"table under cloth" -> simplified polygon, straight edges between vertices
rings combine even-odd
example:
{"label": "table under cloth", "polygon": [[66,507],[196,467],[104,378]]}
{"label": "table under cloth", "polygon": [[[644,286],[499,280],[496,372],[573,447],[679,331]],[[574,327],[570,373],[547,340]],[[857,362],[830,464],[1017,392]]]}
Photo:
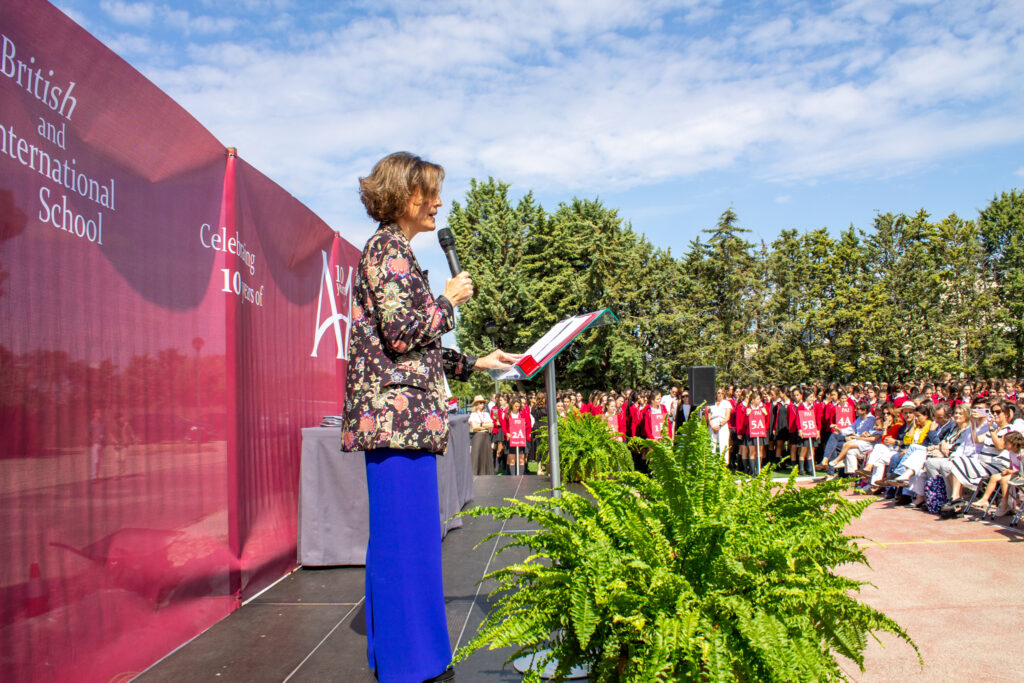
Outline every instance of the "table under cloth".
{"label": "table under cloth", "polygon": [[[364,565],[368,539],[368,501],[364,457],[362,452],[345,453],[340,450],[340,427],[314,427],[302,429],[298,526],[298,562],[306,566]],[[452,415],[450,419],[450,437],[445,456],[437,458],[438,486],[442,538],[449,530],[462,526],[461,519],[449,519],[473,499],[473,476],[467,415]]]}

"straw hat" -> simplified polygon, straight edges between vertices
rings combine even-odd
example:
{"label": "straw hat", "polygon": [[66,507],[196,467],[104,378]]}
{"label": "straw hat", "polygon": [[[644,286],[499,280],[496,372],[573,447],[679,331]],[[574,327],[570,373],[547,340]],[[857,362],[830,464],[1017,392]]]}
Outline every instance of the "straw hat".
{"label": "straw hat", "polygon": [[485,405],[486,401],[482,395],[476,395],[473,399],[471,405],[475,405],[479,403]]}

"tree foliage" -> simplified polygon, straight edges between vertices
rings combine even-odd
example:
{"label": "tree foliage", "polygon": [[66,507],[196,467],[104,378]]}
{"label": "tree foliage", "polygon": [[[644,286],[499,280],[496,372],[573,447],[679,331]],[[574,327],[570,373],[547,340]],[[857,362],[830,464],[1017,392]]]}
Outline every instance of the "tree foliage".
{"label": "tree foliage", "polygon": [[[757,478],[737,482],[712,449],[708,432],[699,419],[692,419],[670,440],[646,441],[652,477],[629,472],[612,479],[585,482],[589,498],[566,491],[561,499],[538,495],[500,507],[481,507],[462,514],[500,519],[523,518],[539,525],[536,533],[497,532],[512,547],[525,547],[532,553],[525,561],[491,572],[487,578],[496,580],[495,603],[474,639],[456,654],[457,661],[480,647],[517,647],[510,659],[549,648],[558,665],[555,680],[561,680],[573,666],[587,665],[594,681],[814,681],[846,679],[835,658],[841,655],[863,667],[868,636],[879,631],[890,632],[915,647],[900,625],[855,597],[863,583],[838,575],[834,570],[845,563],[867,563],[856,540],[843,531],[872,501],[853,502],[841,495],[841,480],[808,488],[797,487],[793,476],[780,490],[767,469]],[[523,680],[540,681],[536,671]]]}
{"label": "tree foliage", "polygon": [[[896,379],[954,373],[1000,376],[1024,374],[1024,193],[1013,191],[994,197],[975,222],[954,214],[935,222],[924,209],[912,215],[879,212],[867,229],[850,226],[836,236],[826,228],[782,231],[770,244],[749,241],[751,232],[730,207],[678,256],[654,246],[614,209],[595,199],[572,199],[549,213],[529,193],[513,203],[506,182],[472,182],[463,203],[454,202],[449,219],[468,270],[473,273],[478,295],[461,309],[457,340],[469,352],[483,353],[497,345],[510,350],[524,349],[559,319],[608,306],[621,322],[592,331],[557,358],[559,384],[582,390],[666,385],[685,381],[688,365],[715,365],[722,381],[787,383],[808,380]],[[497,332],[485,332],[489,322]]]}

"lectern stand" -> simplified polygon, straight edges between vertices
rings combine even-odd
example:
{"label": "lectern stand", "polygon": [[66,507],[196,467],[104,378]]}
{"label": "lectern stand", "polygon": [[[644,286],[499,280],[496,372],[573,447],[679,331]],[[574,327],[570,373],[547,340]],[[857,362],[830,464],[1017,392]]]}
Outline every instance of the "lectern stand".
{"label": "lectern stand", "polygon": [[518,380],[531,379],[543,368],[545,373],[545,387],[547,402],[549,449],[549,469],[554,497],[561,497],[561,483],[556,404],[556,384],[554,360],[575,338],[589,329],[617,322],[618,318],[609,308],[565,319],[555,325],[526,351],[523,358],[512,369],[501,371],[489,371],[494,380]]}

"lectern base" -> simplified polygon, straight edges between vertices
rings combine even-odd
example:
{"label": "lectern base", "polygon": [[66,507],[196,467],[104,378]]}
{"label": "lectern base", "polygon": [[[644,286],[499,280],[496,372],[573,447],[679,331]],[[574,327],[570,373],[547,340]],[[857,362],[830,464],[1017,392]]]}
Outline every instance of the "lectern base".
{"label": "lectern base", "polygon": [[[512,663],[513,667],[520,673],[525,673],[535,669],[534,662],[543,659],[551,650],[541,650],[536,653],[515,659]],[[565,679],[574,680],[587,679],[590,670],[578,666],[572,668]],[[540,672],[541,678],[548,681],[554,677],[557,666],[557,661],[550,661]]]}

